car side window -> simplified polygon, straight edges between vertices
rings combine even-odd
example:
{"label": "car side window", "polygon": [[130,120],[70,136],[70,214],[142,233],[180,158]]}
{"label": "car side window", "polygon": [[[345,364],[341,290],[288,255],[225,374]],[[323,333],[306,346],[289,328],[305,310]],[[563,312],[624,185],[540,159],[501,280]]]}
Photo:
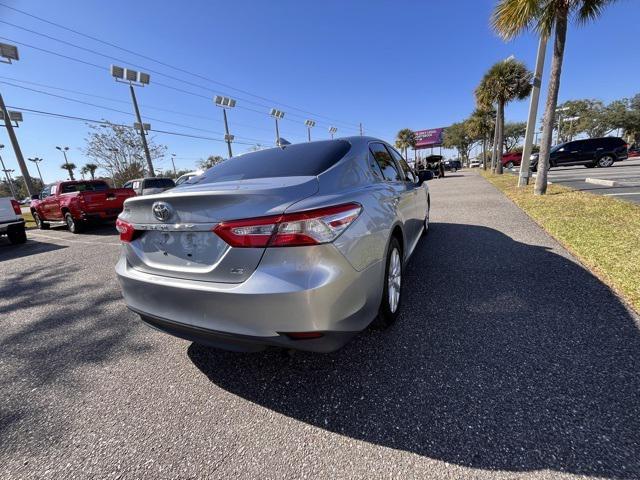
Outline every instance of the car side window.
{"label": "car side window", "polygon": [[133,187],[134,189],[138,189],[140,186],[140,181],[134,181],[133,183]]}
{"label": "car side window", "polygon": [[399,168],[384,145],[380,143],[372,143],[369,147],[372,155],[379,167],[385,179],[389,181],[401,181],[402,177],[399,171]]}
{"label": "car side window", "polygon": [[414,173],[408,164],[399,152],[392,148],[389,148],[390,153],[391,152],[392,156],[400,166],[404,174],[405,179],[411,182],[416,183],[417,180]]}
{"label": "car side window", "polygon": [[46,186],[42,191],[40,195],[40,199],[43,199],[51,195],[51,186]]}
{"label": "car side window", "polygon": [[55,195],[57,191],[57,185],[52,185],[50,188],[50,195]]}
{"label": "car side window", "polygon": [[124,184],[122,188],[126,188],[127,189],[132,188],[132,183],[130,182],[128,182]]}

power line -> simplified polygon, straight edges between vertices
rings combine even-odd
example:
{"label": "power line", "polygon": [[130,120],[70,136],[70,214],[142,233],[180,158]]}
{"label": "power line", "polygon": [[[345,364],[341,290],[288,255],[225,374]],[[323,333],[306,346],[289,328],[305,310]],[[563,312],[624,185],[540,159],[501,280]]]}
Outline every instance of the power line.
{"label": "power line", "polygon": [[121,46],[90,35],[60,24],[43,18],[0,2],[0,6],[4,7],[56,27],[94,41],[128,53],[172,69],[229,89],[266,101],[275,103],[287,108],[295,110],[310,115],[323,118],[332,122],[348,125],[351,128],[359,128],[355,123],[347,122],[323,115],[315,113],[265,97],[258,95],[252,93],[212,79],[207,77],[173,65],[134,51]]}

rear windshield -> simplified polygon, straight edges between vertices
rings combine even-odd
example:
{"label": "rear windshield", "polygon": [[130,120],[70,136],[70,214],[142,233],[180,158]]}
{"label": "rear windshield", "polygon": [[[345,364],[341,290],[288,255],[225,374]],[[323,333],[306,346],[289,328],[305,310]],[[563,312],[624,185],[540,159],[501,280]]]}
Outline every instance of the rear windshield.
{"label": "rear windshield", "polygon": [[88,191],[97,191],[99,192],[108,190],[110,188],[106,182],[79,182],[74,184],[63,184],[61,188],[61,193],[68,193]]}
{"label": "rear windshield", "polygon": [[316,176],[328,169],[344,157],[351,147],[349,142],[342,140],[334,140],[290,145],[283,147],[254,152],[226,160],[211,168],[202,175],[189,180],[184,184],[205,183],[211,183],[237,180],[276,177],[301,176]]}
{"label": "rear windshield", "polygon": [[145,179],[143,188],[170,188],[176,185],[172,179],[160,178],[152,178],[150,179]]}

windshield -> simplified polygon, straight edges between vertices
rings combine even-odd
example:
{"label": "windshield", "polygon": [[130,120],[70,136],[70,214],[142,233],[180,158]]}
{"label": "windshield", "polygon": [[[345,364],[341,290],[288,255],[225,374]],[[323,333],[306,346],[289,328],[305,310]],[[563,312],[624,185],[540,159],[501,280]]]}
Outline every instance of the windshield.
{"label": "windshield", "polygon": [[105,191],[109,189],[108,183],[104,182],[80,182],[72,184],[63,184],[61,188],[61,193],[68,193],[88,191]]}
{"label": "windshield", "polygon": [[189,180],[186,184],[209,183],[238,180],[276,177],[299,176],[316,176],[328,169],[344,157],[351,147],[349,142],[342,140],[335,140],[298,144],[249,153],[241,156],[229,159],[209,169],[202,175]]}
{"label": "windshield", "polygon": [[164,178],[151,178],[149,179],[145,179],[143,188],[172,188],[175,184],[172,179]]}
{"label": "windshield", "polygon": [[563,143],[552,147],[550,150],[550,153],[553,153],[557,151],[561,148],[565,146],[565,144]]}

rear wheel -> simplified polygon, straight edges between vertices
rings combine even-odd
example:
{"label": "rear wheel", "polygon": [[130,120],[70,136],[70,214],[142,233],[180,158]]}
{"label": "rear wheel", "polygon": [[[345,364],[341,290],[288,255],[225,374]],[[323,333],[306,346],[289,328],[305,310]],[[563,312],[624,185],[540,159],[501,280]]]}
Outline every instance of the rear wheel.
{"label": "rear wheel", "polygon": [[21,244],[26,242],[27,238],[25,230],[24,225],[20,225],[22,226],[15,227],[8,230],[7,235],[9,240],[11,244]]}
{"label": "rear wheel", "polygon": [[508,162],[503,166],[508,169],[512,169],[514,166],[514,162],[510,161]]}
{"label": "rear wheel", "polygon": [[390,242],[386,261],[385,278],[382,299],[375,325],[382,328],[388,327],[396,321],[401,307],[402,293],[402,251],[399,242],[394,236]]}
{"label": "rear wheel", "polygon": [[430,221],[430,201],[428,198],[427,210],[423,226],[423,236],[427,235],[429,231]]}
{"label": "rear wheel", "polygon": [[81,232],[82,228],[82,224],[78,221],[74,220],[71,214],[67,212],[65,215],[65,222],[70,232],[76,234]]}
{"label": "rear wheel", "polygon": [[49,223],[43,221],[36,212],[33,212],[32,215],[36,224],[37,228],[41,230],[48,230],[49,228]]}
{"label": "rear wheel", "polygon": [[597,166],[603,168],[611,167],[612,166],[614,162],[614,158],[610,155],[603,155],[603,156],[599,158],[597,162]]}

